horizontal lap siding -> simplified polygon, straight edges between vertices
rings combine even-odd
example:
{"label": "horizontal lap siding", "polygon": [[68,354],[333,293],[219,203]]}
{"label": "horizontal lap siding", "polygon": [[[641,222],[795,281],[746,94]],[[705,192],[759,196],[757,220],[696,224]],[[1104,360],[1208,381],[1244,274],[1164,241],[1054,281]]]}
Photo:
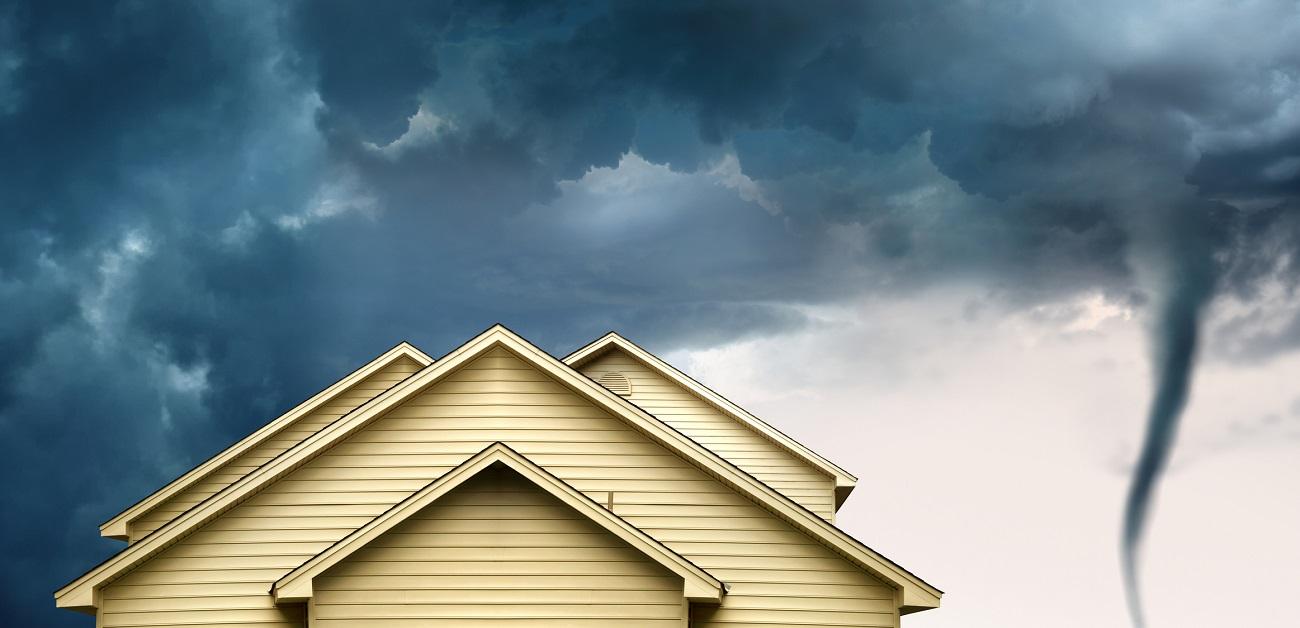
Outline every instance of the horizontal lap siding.
{"label": "horizontal lap siding", "polygon": [[[796,625],[897,626],[893,612],[884,610],[892,591],[831,551],[644,436],[501,349],[480,358],[307,463],[105,588],[104,625],[179,625],[188,616],[147,614],[185,604],[205,609],[189,618],[209,625],[250,623],[249,612],[282,626],[302,626],[290,615],[279,617],[267,592],[275,580],[355,529],[496,440],[504,442],[602,504],[613,491],[614,511],[726,582],[731,588],[721,607],[710,612],[694,607],[695,626]],[[475,508],[485,520],[525,515],[530,511],[479,503]],[[575,585],[596,587],[603,581],[572,574],[563,577]],[[215,610],[228,603],[230,611]]]}
{"label": "horizontal lap siding", "polygon": [[569,626],[623,626],[647,628],[683,628],[682,579],[512,471],[494,467],[479,474],[315,579],[311,626],[327,628],[395,627],[415,623],[429,628],[460,626],[474,623],[509,626],[560,625]]}
{"label": "horizontal lap siding", "polygon": [[828,520],[834,520],[834,479],[772,441],[620,350],[612,349],[581,367],[581,372],[594,379],[607,372],[620,372],[632,383],[631,401],[783,494]]}
{"label": "horizontal lap siding", "polygon": [[418,363],[406,357],[402,357],[358,383],[313,412],[303,416],[260,444],[225,464],[183,491],[162,502],[130,524],[130,539],[133,543],[208,497],[218,492],[253,470],[422,368]]}

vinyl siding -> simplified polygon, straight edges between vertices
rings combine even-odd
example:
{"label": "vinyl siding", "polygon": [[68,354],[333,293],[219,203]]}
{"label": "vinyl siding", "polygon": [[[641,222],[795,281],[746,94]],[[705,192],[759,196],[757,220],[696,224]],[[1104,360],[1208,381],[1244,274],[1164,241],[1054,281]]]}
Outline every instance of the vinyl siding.
{"label": "vinyl siding", "polygon": [[593,380],[609,372],[621,373],[631,381],[631,401],[778,491],[829,521],[833,521],[835,511],[833,478],[796,456],[786,449],[667,378],[621,350],[611,349],[582,366],[580,370]]}
{"label": "vinyl siding", "polygon": [[163,525],[176,516],[224,488],[258,467],[360,405],[422,368],[420,364],[409,358],[403,356],[345,391],[310,414],[305,415],[265,441],[219,468],[181,492],[162,502],[133,521],[129,527],[129,541],[134,542]]}
{"label": "vinyl siding", "polygon": [[[492,442],[502,441],[602,504],[612,490],[615,512],[729,584],[732,588],[719,609],[693,608],[693,626],[897,626],[892,589],[617,419],[499,347],[478,358],[105,587],[102,610],[103,626],[148,626],[246,624],[300,626],[299,609],[276,609],[267,591],[275,580]],[[579,574],[570,575],[574,583],[597,584]]]}
{"label": "vinyl siding", "polygon": [[510,469],[495,467],[485,470],[315,579],[311,626],[325,628],[393,628],[417,625],[430,628],[476,625],[532,627],[542,625],[600,628],[613,624],[635,628],[681,628],[687,624],[683,606],[682,579]]}

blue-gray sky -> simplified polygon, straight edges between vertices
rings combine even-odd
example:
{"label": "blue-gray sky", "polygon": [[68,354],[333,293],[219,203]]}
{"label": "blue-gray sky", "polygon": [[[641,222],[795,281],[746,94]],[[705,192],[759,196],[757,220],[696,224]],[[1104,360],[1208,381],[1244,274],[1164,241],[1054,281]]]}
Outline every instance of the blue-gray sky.
{"label": "blue-gray sky", "polygon": [[[14,625],[87,625],[85,618],[54,610],[49,592],[117,548],[93,534],[98,523],[403,338],[438,355],[494,321],[504,322],[558,355],[613,327],[656,350],[687,356],[826,329],[825,312],[863,304],[912,303],[919,295],[974,294],[957,320],[984,324],[1019,316],[1071,331],[1078,318],[1048,316],[1058,304],[1101,303],[1151,323],[1137,350],[1154,349],[1152,385],[1125,418],[1136,442],[1159,382],[1153,414],[1179,407],[1180,373],[1161,378],[1195,329],[1209,326],[1201,350],[1242,370],[1284,363],[1300,346],[1300,311],[1292,297],[1300,275],[1300,12],[1294,2],[779,2],[534,3],[504,2],[0,2],[0,469],[5,475],[0,607]],[[865,381],[905,367],[861,347],[851,367]],[[1118,546],[1118,511],[1095,534]],[[942,334],[916,327],[917,344]],[[817,422],[811,413],[771,421]]]}

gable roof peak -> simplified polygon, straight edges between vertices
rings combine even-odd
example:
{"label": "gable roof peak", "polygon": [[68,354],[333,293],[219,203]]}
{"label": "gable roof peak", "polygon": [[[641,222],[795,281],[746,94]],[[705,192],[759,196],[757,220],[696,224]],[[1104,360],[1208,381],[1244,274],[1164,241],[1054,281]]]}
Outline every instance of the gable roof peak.
{"label": "gable roof peak", "polygon": [[390,351],[395,350],[406,354],[414,359],[424,365],[430,364],[434,362],[434,358],[429,355],[409,341],[403,339]]}
{"label": "gable roof peak", "polygon": [[577,490],[499,440],[487,447],[282,577],[274,584],[271,591],[277,602],[303,602],[313,596],[312,580],[475,476],[495,465],[505,466],[654,561],[683,579],[683,596],[692,601],[719,603],[725,591],[725,585],[709,573]]}

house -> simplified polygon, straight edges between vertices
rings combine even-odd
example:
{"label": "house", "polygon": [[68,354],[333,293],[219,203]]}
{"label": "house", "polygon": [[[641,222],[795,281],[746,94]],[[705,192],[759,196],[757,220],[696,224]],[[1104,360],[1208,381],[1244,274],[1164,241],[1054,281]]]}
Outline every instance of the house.
{"label": "house", "polygon": [[901,615],[938,607],[942,592],[834,526],[835,511],[858,482],[854,476],[617,334],[609,333],[560,361],[498,324],[436,361],[404,342],[106,522],[100,534],[127,542],[126,548],[54,593],[57,606],[95,615],[97,626],[541,626],[605,626],[899,626]]}

